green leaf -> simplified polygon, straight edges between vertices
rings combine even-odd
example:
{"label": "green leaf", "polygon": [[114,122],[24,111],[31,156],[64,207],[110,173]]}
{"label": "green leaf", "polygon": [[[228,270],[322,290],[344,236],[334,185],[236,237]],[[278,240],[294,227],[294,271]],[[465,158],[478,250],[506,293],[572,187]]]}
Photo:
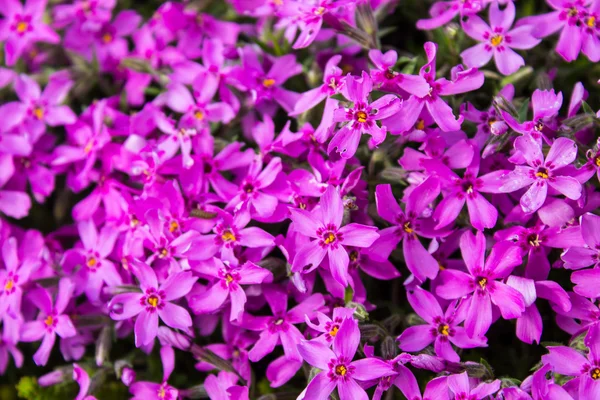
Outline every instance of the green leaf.
{"label": "green leaf", "polygon": [[519,109],[518,112],[518,118],[520,122],[523,122],[527,120],[527,116],[529,108],[529,105],[530,101],[528,97],[523,103]]}
{"label": "green leaf", "polygon": [[591,114],[594,115],[596,114],[591,107],[586,101],[582,100],[581,104],[584,112],[587,114]]}
{"label": "green leaf", "polygon": [[353,299],[354,292],[351,286],[347,286],[345,289],[344,298],[344,302],[347,303],[351,302]]}

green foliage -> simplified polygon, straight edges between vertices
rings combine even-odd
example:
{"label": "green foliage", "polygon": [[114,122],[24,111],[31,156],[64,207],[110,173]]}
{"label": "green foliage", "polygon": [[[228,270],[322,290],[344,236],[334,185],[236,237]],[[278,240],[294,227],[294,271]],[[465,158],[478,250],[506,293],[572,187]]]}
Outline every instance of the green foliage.
{"label": "green foliage", "polygon": [[16,386],[17,393],[19,398],[29,400],[45,400],[68,399],[74,398],[78,392],[78,387],[76,383],[71,380],[47,387],[41,387],[38,383],[37,378],[32,376],[25,376],[20,379]]}

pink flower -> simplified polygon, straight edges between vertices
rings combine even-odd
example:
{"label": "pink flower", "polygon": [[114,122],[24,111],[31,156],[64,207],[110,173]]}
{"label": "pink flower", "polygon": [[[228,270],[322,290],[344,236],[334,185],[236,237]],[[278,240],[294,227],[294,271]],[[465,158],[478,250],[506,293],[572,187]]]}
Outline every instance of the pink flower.
{"label": "pink flower", "polygon": [[498,71],[506,76],[515,72],[525,64],[523,58],[512,50],[512,48],[528,50],[534,47],[541,42],[533,36],[532,32],[535,27],[526,25],[510,30],[515,17],[515,4],[509,0],[504,11],[500,10],[498,3],[494,2],[490,5],[489,13],[490,27],[478,15],[472,15],[462,19],[462,26],[468,36],[478,41],[483,42],[462,52],[461,56],[466,66],[480,68],[487,64],[493,55]]}
{"label": "pink flower", "polygon": [[134,274],[140,282],[142,293],[126,293],[115,295],[109,304],[111,318],[115,320],[125,320],[137,316],[135,324],[135,341],[136,347],[147,346],[157,337],[159,317],[166,324],[172,328],[185,330],[192,326],[192,319],[186,309],[171,302],[188,294],[196,280],[190,271],[173,273],[159,286],[154,270],[144,263],[136,262],[132,266]]}
{"label": "pink flower", "polygon": [[514,146],[516,150],[521,152],[528,166],[516,166],[515,169],[502,178],[504,182],[498,191],[509,193],[530,186],[526,193],[521,198],[520,203],[524,212],[533,213],[541,207],[546,199],[549,186],[560,193],[573,200],[579,199],[582,189],[581,185],[575,178],[561,174],[561,168],[571,164],[577,156],[577,146],[572,140],[562,137],[555,140],[550,149],[545,160],[540,145],[529,134],[516,139]]}

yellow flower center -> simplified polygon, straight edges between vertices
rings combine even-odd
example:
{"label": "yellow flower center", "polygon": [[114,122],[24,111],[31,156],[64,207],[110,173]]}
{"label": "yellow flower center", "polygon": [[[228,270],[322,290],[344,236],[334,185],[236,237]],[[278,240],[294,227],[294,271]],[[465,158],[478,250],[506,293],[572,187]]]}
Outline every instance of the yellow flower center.
{"label": "yellow flower center", "polygon": [[336,238],[334,234],[331,232],[329,232],[325,234],[325,238],[324,240],[325,244],[330,244],[334,242]]}
{"label": "yellow flower center", "polygon": [[333,328],[329,331],[329,335],[333,337],[335,337],[337,334],[339,330],[339,327],[337,326],[333,326]]}
{"label": "yellow flower center", "polygon": [[600,156],[596,156],[594,161],[596,166],[599,167],[600,167]]}
{"label": "yellow flower center", "polygon": [[345,376],[345,375],[347,372],[347,367],[344,365],[338,365],[337,367],[336,365],[335,371],[337,375]]}
{"label": "yellow flower center", "polygon": [[497,122],[498,121],[494,118],[490,118],[487,123],[489,127],[490,125],[490,128],[493,124]]}
{"label": "yellow flower center", "polygon": [[166,392],[165,388],[161,386],[158,391],[158,397],[162,399],[164,399],[166,396]]}
{"label": "yellow flower center", "polygon": [[528,238],[528,244],[534,247],[538,247],[541,245],[541,241],[539,237],[540,236],[536,234],[534,235],[530,235]]}
{"label": "yellow flower center", "polygon": [[113,40],[113,36],[109,33],[105,33],[102,37],[102,41],[106,44],[111,43]]}
{"label": "yellow flower center", "polygon": [[332,89],[336,89],[337,85],[336,80],[334,77],[331,77],[328,86]]}
{"label": "yellow flower center", "polygon": [[596,18],[594,16],[590,16],[586,21],[586,25],[591,28],[595,27],[596,22]]}
{"label": "yellow flower center", "polygon": [[354,250],[350,252],[349,257],[350,261],[354,262],[358,260],[358,256],[359,256],[358,252],[355,250]]}
{"label": "yellow flower center", "polygon": [[319,8],[315,9],[314,14],[317,15],[323,15],[326,9],[323,7],[317,7]]}
{"label": "yellow flower center", "polygon": [[438,262],[438,264],[439,270],[443,270],[442,271],[446,269],[446,268],[442,263]]}
{"label": "yellow flower center", "polygon": [[574,17],[578,15],[578,11],[577,8],[573,7],[569,9],[568,14],[569,17]]}
{"label": "yellow flower center", "polygon": [[537,172],[536,171],[536,176],[541,178],[544,179],[548,179],[549,177],[549,173],[547,169],[545,168],[539,168]]}
{"label": "yellow flower center", "polygon": [[27,22],[21,21],[17,23],[16,28],[17,33],[19,33],[21,34],[27,31],[29,27],[29,25]]}
{"label": "yellow flower center", "polygon": [[411,234],[415,231],[413,230],[410,222],[406,222],[403,226],[403,229],[406,233]]}
{"label": "yellow flower center", "polygon": [[418,130],[424,130],[425,126],[425,121],[423,119],[419,119],[415,125],[415,129]]}
{"label": "yellow flower center", "polygon": [[442,335],[447,336],[449,335],[449,325],[445,324],[438,326],[438,333]]}
{"label": "yellow flower center", "polygon": [[590,374],[592,378],[592,379],[596,380],[600,379],[600,368],[594,368],[591,372]]}
{"label": "yellow flower center", "polygon": [[178,229],[179,229],[179,224],[175,221],[171,221],[169,225],[169,232],[173,233],[175,231]]}
{"label": "yellow flower center", "polygon": [[42,120],[44,116],[44,109],[40,107],[35,107],[33,111],[34,116],[39,120]]}
{"label": "yellow flower center", "polygon": [[468,184],[465,190],[466,193],[468,194],[472,194],[473,192],[473,185],[469,184]]}
{"label": "yellow flower center", "polygon": [[361,123],[365,123],[366,122],[368,117],[366,112],[362,111],[358,111],[356,114],[357,121]]}
{"label": "yellow flower center", "polygon": [[97,261],[95,257],[91,257],[87,260],[86,265],[90,268],[92,268],[96,266],[97,265]]}
{"label": "yellow flower center", "polygon": [[131,216],[130,223],[130,225],[132,228],[137,226],[139,223],[140,222],[138,218],[134,216]]}
{"label": "yellow flower center", "polygon": [[161,258],[163,258],[167,256],[168,254],[168,250],[165,248],[164,248],[160,251],[159,256]]}
{"label": "yellow flower center", "polygon": [[201,121],[203,120],[205,116],[203,112],[200,110],[198,110],[194,112],[194,116],[197,120]]}
{"label": "yellow flower center", "polygon": [[93,142],[91,141],[85,146],[84,151],[87,155],[88,154],[90,153],[93,147]]}
{"label": "yellow flower center", "polygon": [[493,35],[490,40],[491,44],[495,47],[501,44],[503,40],[503,36],[498,34],[494,35]]}
{"label": "yellow flower center", "polygon": [[483,289],[485,289],[488,281],[487,278],[479,278],[478,281],[479,286]]}
{"label": "yellow flower center", "polygon": [[48,315],[44,321],[45,325],[49,327],[53,325],[54,320],[52,316]]}
{"label": "yellow flower center", "polygon": [[262,83],[265,88],[269,88],[271,87],[275,84],[275,80],[270,78],[265,78]]}
{"label": "yellow flower center", "polygon": [[148,297],[147,302],[149,305],[153,307],[157,307],[159,300],[159,299],[156,295],[152,295]]}
{"label": "yellow flower center", "polygon": [[279,325],[283,324],[284,320],[281,318],[279,319],[275,322],[275,325],[279,326]]}
{"label": "yellow flower center", "polygon": [[226,274],[225,278],[226,282],[228,285],[233,282],[234,279],[231,274]]}
{"label": "yellow flower center", "polygon": [[230,230],[227,230],[223,232],[221,236],[222,240],[226,242],[231,242],[236,241],[236,237],[235,236]]}
{"label": "yellow flower center", "polygon": [[13,279],[8,279],[6,282],[4,287],[6,291],[7,291],[11,290],[14,286],[14,282]]}

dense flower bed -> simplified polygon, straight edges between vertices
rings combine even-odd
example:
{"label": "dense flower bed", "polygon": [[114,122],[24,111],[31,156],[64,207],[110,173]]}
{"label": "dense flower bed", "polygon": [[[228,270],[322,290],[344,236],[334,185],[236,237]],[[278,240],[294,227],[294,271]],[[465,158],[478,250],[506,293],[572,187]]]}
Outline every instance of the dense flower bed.
{"label": "dense flower bed", "polygon": [[599,118],[600,0],[448,0],[428,4],[411,0],[245,0],[212,1],[21,0],[0,0],[0,37],[4,67],[0,67],[0,399],[264,399],[481,399],[534,400],[600,399],[600,263]]}

